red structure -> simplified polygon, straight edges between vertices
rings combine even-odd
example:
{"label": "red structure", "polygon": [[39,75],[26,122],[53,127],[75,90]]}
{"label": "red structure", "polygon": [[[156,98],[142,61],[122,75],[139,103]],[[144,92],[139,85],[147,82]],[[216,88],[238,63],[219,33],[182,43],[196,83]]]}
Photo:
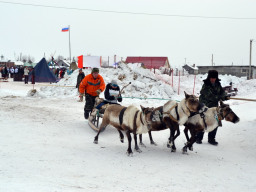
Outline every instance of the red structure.
{"label": "red structure", "polygon": [[149,69],[153,68],[156,69],[160,69],[158,68],[163,67],[170,68],[170,63],[169,65],[168,57],[127,57],[126,59],[126,63],[141,63],[143,64],[145,68]]}

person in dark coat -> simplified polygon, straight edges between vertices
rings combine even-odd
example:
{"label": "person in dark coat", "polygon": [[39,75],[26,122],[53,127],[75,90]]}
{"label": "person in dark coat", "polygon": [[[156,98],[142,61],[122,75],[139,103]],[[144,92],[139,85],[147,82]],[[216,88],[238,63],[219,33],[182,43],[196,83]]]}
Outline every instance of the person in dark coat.
{"label": "person in dark coat", "polygon": [[[218,107],[218,103],[221,99],[223,101],[229,99],[221,85],[220,81],[221,81],[218,77],[218,72],[215,70],[209,70],[208,73],[207,79],[204,80],[204,83],[200,92],[199,102],[206,104],[205,105],[210,108],[213,107]],[[212,144],[213,145],[218,145],[218,142],[216,142],[215,138],[217,131],[218,128],[217,128],[212,131],[208,133],[208,143]],[[199,132],[201,133],[197,134],[197,138],[196,143],[201,144],[204,134],[204,132]]]}
{"label": "person in dark coat", "polygon": [[79,102],[82,102],[83,100],[83,94],[79,92],[79,87],[81,82],[85,76],[84,71],[83,73],[82,69],[79,69],[79,73],[77,77],[77,81],[76,88],[78,88],[79,96],[80,100],[79,98]]}
{"label": "person in dark coat", "polygon": [[59,71],[60,71],[58,67],[55,72],[56,77],[58,78],[59,76]]}
{"label": "person in dark coat", "polygon": [[108,83],[105,90],[104,94],[105,98],[105,100],[97,106],[96,107],[99,111],[100,109],[103,105],[110,103],[108,104],[119,104],[116,102],[122,102],[122,97],[120,91],[120,87],[118,85],[116,80],[112,80],[111,83]]}
{"label": "person in dark coat", "polygon": [[31,75],[31,84],[35,84],[35,70],[36,69],[32,68]]}

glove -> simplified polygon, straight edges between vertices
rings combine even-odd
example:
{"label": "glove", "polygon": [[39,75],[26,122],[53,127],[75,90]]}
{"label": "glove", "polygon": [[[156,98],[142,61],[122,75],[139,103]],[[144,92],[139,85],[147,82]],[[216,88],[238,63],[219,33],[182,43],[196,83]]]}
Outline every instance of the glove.
{"label": "glove", "polygon": [[229,96],[225,96],[224,98],[225,100],[229,100],[231,98]]}
{"label": "glove", "polygon": [[99,89],[97,90],[96,91],[97,95],[99,96],[101,92],[101,90]]}

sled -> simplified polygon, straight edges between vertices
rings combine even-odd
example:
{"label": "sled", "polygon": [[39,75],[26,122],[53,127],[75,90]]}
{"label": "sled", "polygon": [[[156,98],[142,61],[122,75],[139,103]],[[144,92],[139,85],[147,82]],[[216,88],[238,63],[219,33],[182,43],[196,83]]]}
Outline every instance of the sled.
{"label": "sled", "polygon": [[231,97],[229,96],[236,96],[238,91],[238,89],[237,88],[233,88],[232,85],[232,81],[229,86],[227,86],[223,87],[223,88],[227,95],[227,96]]}
{"label": "sled", "polygon": [[[90,114],[88,121],[89,126],[95,131],[98,132],[100,127],[101,122],[104,114],[104,111],[101,110],[97,112],[95,116],[94,114],[94,116]],[[101,130],[102,131],[106,130],[105,129],[105,128]]]}
{"label": "sled", "polygon": [[[91,128],[95,131],[98,132],[100,127],[100,125],[102,121],[103,116],[106,109],[109,105],[110,104],[106,104],[102,106],[100,110],[96,110],[98,111],[95,113],[96,109],[95,107],[99,104],[105,100],[102,98],[97,97],[95,100],[95,103],[94,108],[90,114],[89,118],[88,119],[88,123]],[[121,89],[119,94],[121,95],[122,94],[124,89],[129,85],[132,83],[130,82]],[[101,132],[105,130],[105,128],[104,127],[101,131]]]}

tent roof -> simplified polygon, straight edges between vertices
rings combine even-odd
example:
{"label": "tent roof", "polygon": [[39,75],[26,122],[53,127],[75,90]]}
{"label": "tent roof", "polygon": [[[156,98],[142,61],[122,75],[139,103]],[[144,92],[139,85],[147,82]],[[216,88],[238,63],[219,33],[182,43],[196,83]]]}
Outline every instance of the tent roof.
{"label": "tent roof", "polygon": [[[35,73],[35,82],[56,82],[57,79],[56,78],[52,71],[50,69],[45,59],[46,58],[42,58],[40,62],[34,67]],[[29,79],[31,79],[31,74],[30,72]]]}

